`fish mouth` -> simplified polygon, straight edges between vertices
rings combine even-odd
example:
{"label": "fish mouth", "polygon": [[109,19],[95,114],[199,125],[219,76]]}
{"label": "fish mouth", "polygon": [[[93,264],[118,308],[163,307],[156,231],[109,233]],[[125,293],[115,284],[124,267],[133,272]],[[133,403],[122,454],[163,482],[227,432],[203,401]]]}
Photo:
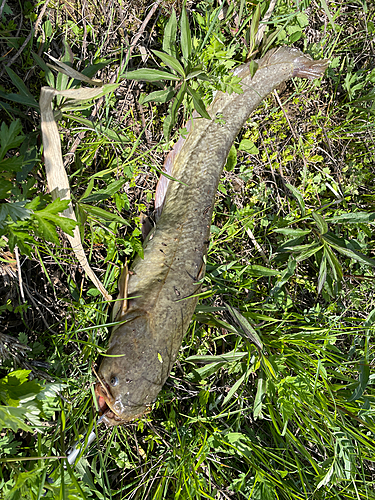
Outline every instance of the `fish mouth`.
{"label": "fish mouth", "polygon": [[112,395],[111,396],[109,385],[102,379],[98,376],[98,381],[95,385],[95,395],[99,409],[99,415],[107,425],[121,425],[127,421],[119,415],[114,408],[115,401]]}

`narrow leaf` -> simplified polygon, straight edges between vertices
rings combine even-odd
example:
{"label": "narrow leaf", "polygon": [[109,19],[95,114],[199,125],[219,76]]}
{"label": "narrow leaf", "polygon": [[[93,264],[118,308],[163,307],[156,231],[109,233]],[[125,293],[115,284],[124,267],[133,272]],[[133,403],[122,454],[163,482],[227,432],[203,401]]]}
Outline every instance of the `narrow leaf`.
{"label": "narrow leaf", "polygon": [[176,57],[176,45],[177,23],[176,13],[173,7],[172,12],[164,31],[163,44],[163,51],[164,51],[172,56]]}
{"label": "narrow leaf", "polygon": [[168,89],[157,91],[152,92],[144,98],[143,97],[142,102],[140,98],[140,104],[144,104],[148,102],[155,102],[164,103],[172,99],[175,93],[174,89],[170,87],[168,87]]}
{"label": "narrow leaf", "polygon": [[5,65],[5,69],[12,82],[17,88],[24,97],[28,97],[30,100],[34,100],[36,102],[32,94],[24,83],[22,79],[10,68],[6,66]]}
{"label": "narrow leaf", "polygon": [[236,393],[238,389],[243,383],[247,374],[247,372],[245,372],[235,383],[229,391],[224,400],[222,404],[224,407],[233,396]]}
{"label": "narrow leaf", "polygon": [[240,327],[247,338],[251,340],[255,344],[258,349],[263,350],[263,345],[261,339],[256,331],[248,321],[238,310],[231,306],[227,304],[225,304],[226,307],[233,319]]}
{"label": "narrow leaf", "polygon": [[328,232],[328,226],[325,220],[320,214],[316,212],[312,212],[312,215],[318,227],[320,234],[322,234],[322,235]]}
{"label": "narrow leaf", "polygon": [[305,216],[306,212],[305,208],[305,204],[302,196],[300,192],[293,186],[287,183],[286,186],[292,193],[293,195],[296,199],[300,208],[302,217],[303,216]]}
{"label": "narrow leaf", "polygon": [[375,212],[355,212],[353,213],[345,213],[332,217],[328,219],[330,222],[335,222],[356,223],[365,223],[374,222],[375,220]]}
{"label": "narrow leaf", "polygon": [[191,33],[187,13],[184,6],[182,9],[180,20],[181,32],[181,47],[184,59],[186,64],[189,59],[192,51]]}
{"label": "narrow leaf", "polygon": [[358,261],[362,264],[371,265],[369,266],[375,267],[375,260],[368,257],[363,254],[352,248],[350,241],[344,239],[338,238],[331,234],[326,234],[322,237],[330,246],[334,248],[343,255],[351,258]]}
{"label": "narrow leaf", "polygon": [[317,290],[318,294],[320,294],[326,280],[327,272],[327,259],[326,254],[324,251],[323,256],[320,264]]}
{"label": "narrow leaf", "polygon": [[124,74],[123,78],[136,80],[140,80],[151,81],[149,82],[164,80],[179,81],[180,77],[171,73],[159,70],[153,69],[140,69],[131,71]]}
{"label": "narrow leaf", "polygon": [[296,257],[296,261],[299,262],[300,262],[310,257],[316,253],[321,249],[323,248],[323,245],[315,244],[311,244],[310,247],[305,250],[298,255]]}
{"label": "narrow leaf", "polygon": [[210,120],[211,120],[211,118],[207,111],[203,102],[199,94],[195,90],[190,87],[187,87],[188,93],[192,96],[194,105],[194,107],[199,114],[204,118]]}
{"label": "narrow leaf", "polygon": [[156,50],[152,50],[153,53],[158,57],[168,66],[172,69],[176,71],[184,78],[185,74],[184,70],[182,66],[176,58],[168,54]]}
{"label": "narrow leaf", "polygon": [[253,408],[253,414],[254,418],[257,418],[262,419],[263,417],[262,410],[263,404],[263,400],[266,394],[266,380],[262,368],[259,372],[259,374],[257,386],[257,390],[254,401]]}
{"label": "narrow leaf", "polygon": [[331,268],[333,275],[334,279],[337,281],[341,281],[342,277],[343,277],[343,273],[341,265],[336,256],[333,252],[329,245],[325,244],[324,249],[324,253]]}
{"label": "narrow leaf", "polygon": [[281,228],[273,229],[273,233],[274,232],[290,236],[294,238],[297,238],[311,233],[311,230],[307,230],[295,229],[287,227],[288,228]]}
{"label": "narrow leaf", "polygon": [[93,206],[82,203],[80,203],[80,207],[90,215],[93,217],[109,221],[117,222],[122,224],[125,225],[130,225],[128,224],[130,223],[121,217],[113,213],[107,211],[98,207]]}

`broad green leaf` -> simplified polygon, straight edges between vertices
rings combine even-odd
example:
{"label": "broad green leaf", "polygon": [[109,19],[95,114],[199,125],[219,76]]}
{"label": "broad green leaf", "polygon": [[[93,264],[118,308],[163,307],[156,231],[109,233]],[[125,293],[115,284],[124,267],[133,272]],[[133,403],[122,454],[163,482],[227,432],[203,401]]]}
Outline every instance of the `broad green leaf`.
{"label": "broad green leaf", "polygon": [[191,34],[187,13],[185,7],[183,7],[180,18],[181,36],[181,47],[183,56],[186,64],[189,59],[192,51],[192,47]]}
{"label": "broad green leaf", "polygon": [[124,219],[121,217],[113,213],[107,211],[98,207],[97,207],[82,203],[80,203],[80,207],[91,216],[95,218],[101,219],[114,222],[117,222],[124,225],[129,225],[129,222]]}
{"label": "broad green leaf", "polygon": [[130,242],[133,248],[137,253],[140,257],[142,260],[144,257],[144,252],[143,247],[140,241],[136,239],[132,239]]}
{"label": "broad green leaf", "polygon": [[244,151],[250,154],[255,154],[253,155],[259,154],[259,150],[255,145],[253,142],[248,139],[243,139],[240,143],[238,149],[240,151]]}
{"label": "broad green leaf", "polygon": [[15,202],[8,202],[0,204],[0,222],[6,219],[9,214],[14,223],[20,220],[24,220],[30,218],[32,211],[26,208],[25,209],[26,201],[19,201]]}
{"label": "broad green leaf", "polygon": [[318,227],[320,234],[322,234],[322,235],[328,232],[328,226],[326,222],[322,216],[318,213],[316,212],[312,212],[312,215]]}
{"label": "broad green leaf", "polygon": [[258,68],[258,63],[253,59],[252,59],[249,64],[249,69],[251,77],[255,77],[254,76]]}
{"label": "broad green leaf", "polygon": [[89,65],[82,70],[81,74],[87,76],[91,78],[99,71],[105,67],[115,62],[117,60],[114,58],[112,59],[105,59],[94,64],[90,65]]}
{"label": "broad green leaf", "polygon": [[18,370],[11,372],[0,380],[0,391],[1,399],[4,400],[7,405],[16,407],[19,406],[20,401],[27,399],[30,395],[35,396],[42,390],[42,386],[35,380],[27,380],[31,370]]}
{"label": "broad green leaf", "polygon": [[182,102],[186,92],[186,82],[181,87],[177,95],[172,103],[171,103],[168,114],[164,120],[163,127],[163,133],[166,140],[169,140],[170,135],[172,128],[175,124],[177,119],[177,113],[180,106]]}
{"label": "broad green leaf", "polygon": [[184,78],[185,74],[184,70],[182,66],[176,58],[168,54],[156,50],[152,50],[153,53],[162,60],[165,64],[178,73]]}
{"label": "broad green leaf", "polygon": [[375,220],[375,212],[355,212],[351,213],[346,213],[335,216],[328,219],[327,220],[331,222],[335,222],[356,223],[365,223],[374,222]]}
{"label": "broad green leaf", "polygon": [[91,178],[85,191],[82,197],[79,199],[80,201],[88,197],[91,193],[94,186],[95,179],[93,178]]}
{"label": "broad green leaf", "polygon": [[19,119],[11,122],[9,128],[4,121],[1,125],[0,132],[0,160],[4,160],[3,159],[8,150],[16,148],[25,140],[25,136],[19,134],[22,132],[22,127],[21,123]]}
{"label": "broad green leaf", "polygon": [[35,229],[40,236],[44,239],[57,245],[59,244],[59,239],[54,225],[44,218],[39,216],[37,213],[34,213],[34,217],[37,224]]}
{"label": "broad green leaf", "polygon": [[327,272],[327,261],[326,254],[324,251],[320,265],[317,289],[318,294],[320,294],[326,280]]}
{"label": "broad green leaf", "polygon": [[210,79],[208,75],[206,74],[202,68],[197,68],[195,69],[193,68],[186,77],[185,80],[187,81],[190,79],[195,77],[199,77],[199,79],[204,79],[204,77],[206,81],[210,81]]}
{"label": "broad green leaf", "polygon": [[216,363],[211,363],[204,366],[200,368],[194,370],[197,375],[202,379],[204,379],[210,376],[220,370],[225,364],[226,363],[220,362],[214,362]]}
{"label": "broad green leaf", "polygon": [[22,407],[16,407],[0,405],[0,428],[5,429],[10,429],[15,432],[19,429],[27,432],[31,432],[35,430],[24,422],[27,409]]}
{"label": "broad green leaf", "polygon": [[360,369],[359,382],[357,387],[353,393],[348,399],[348,402],[356,401],[362,397],[367,387],[369,382],[370,372],[370,367],[368,361],[364,359],[362,359],[360,363]]}
{"label": "broad green leaf", "polygon": [[206,109],[202,99],[201,98],[198,92],[197,92],[193,89],[191,87],[187,87],[188,93],[192,96],[193,100],[194,107],[199,114],[204,118],[210,120],[211,120],[211,118]]}
{"label": "broad green leaf", "polygon": [[44,208],[44,209],[37,212],[39,216],[46,217],[50,215],[54,215],[58,214],[68,208],[70,201],[71,200],[60,200],[60,198],[58,198],[55,200]]}
{"label": "broad green leaf", "polygon": [[301,215],[304,217],[306,213],[304,200],[300,192],[293,186],[287,183],[286,186],[292,193],[294,197],[295,197],[297,201],[301,211]]}
{"label": "broad green leaf", "polygon": [[43,59],[37,54],[33,52],[32,51],[32,56],[37,64],[41,67],[45,74],[45,77],[48,84],[51,88],[55,88],[55,80],[54,75],[50,68],[47,65]]}
{"label": "broad green leaf", "polygon": [[0,188],[0,199],[5,199],[9,196],[8,195],[13,187],[13,183],[7,180],[1,179],[0,178],[1,183]]}
{"label": "broad green leaf", "polygon": [[375,268],[375,260],[368,257],[359,252],[351,247],[350,241],[344,239],[338,238],[330,233],[323,235],[325,242],[336,250],[343,255],[351,258],[358,261],[362,264],[369,265]]}
{"label": "broad green leaf", "polygon": [[152,82],[166,80],[179,81],[180,77],[171,73],[159,70],[153,69],[139,69],[137,70],[131,71],[124,74],[123,78],[137,80],[143,80]]}
{"label": "broad green leaf", "polygon": [[237,151],[235,146],[233,145],[232,145],[228,155],[225,167],[225,170],[229,171],[233,171],[233,170],[237,163]]}
{"label": "broad green leaf", "polygon": [[152,92],[141,100],[142,99],[139,100],[140,104],[144,104],[148,102],[157,102],[164,103],[172,99],[172,98],[175,94],[175,92],[173,88],[172,87],[168,87],[168,88],[164,90],[156,91]]}
{"label": "broad green leaf", "polygon": [[12,156],[14,157],[4,158],[4,159],[0,161],[0,173],[5,171],[6,172],[17,172],[21,170],[23,166],[24,161],[24,157],[22,156]]}
{"label": "broad green leaf", "polygon": [[277,282],[270,292],[270,296],[273,296],[278,294],[281,289],[287,282],[294,273],[296,268],[297,262],[294,257],[290,256],[288,262],[288,264],[287,269],[284,270],[281,275]]}
{"label": "broad green leaf", "polygon": [[164,51],[172,56],[176,57],[177,54],[176,49],[177,22],[176,13],[174,8],[173,8],[169,19],[165,27],[163,40],[163,44],[162,46]]}

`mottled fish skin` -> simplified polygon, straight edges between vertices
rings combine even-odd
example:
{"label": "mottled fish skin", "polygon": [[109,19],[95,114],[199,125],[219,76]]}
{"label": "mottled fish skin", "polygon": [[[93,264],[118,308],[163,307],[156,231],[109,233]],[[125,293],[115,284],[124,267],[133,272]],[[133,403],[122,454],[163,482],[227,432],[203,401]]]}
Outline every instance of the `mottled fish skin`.
{"label": "mottled fish skin", "polygon": [[201,285],[197,283],[205,274],[204,258],[208,247],[211,219],[217,186],[230,149],[234,140],[251,113],[269,93],[281,83],[293,77],[316,78],[323,75],[329,61],[314,61],[297,50],[289,48],[281,48],[268,52],[258,63],[258,69],[252,79],[248,63],[236,69],[236,74],[242,78],[242,94],[227,94],[219,92],[208,111],[213,120],[194,119],[189,134],[179,152],[174,159],[172,177],[182,182],[170,181],[160,218],[144,243],[144,259],[136,258],[130,270],[128,285],[128,309],[119,320],[126,322],[114,330],[110,339],[107,354],[114,357],[104,357],[98,372],[101,382],[96,385],[97,394],[103,397],[111,410],[103,417],[107,425],[115,425],[132,420],[144,414],[157,397],[171,370],[195,309]]}

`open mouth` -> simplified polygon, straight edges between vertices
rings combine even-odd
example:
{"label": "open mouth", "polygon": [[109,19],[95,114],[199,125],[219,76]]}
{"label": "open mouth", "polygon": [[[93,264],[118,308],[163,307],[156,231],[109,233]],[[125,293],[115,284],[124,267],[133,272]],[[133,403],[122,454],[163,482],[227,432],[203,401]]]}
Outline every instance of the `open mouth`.
{"label": "open mouth", "polygon": [[112,425],[119,425],[125,421],[117,414],[113,408],[113,397],[111,396],[108,384],[105,381],[98,377],[98,381],[95,385],[95,394],[99,409],[99,416],[103,416],[104,421]]}

